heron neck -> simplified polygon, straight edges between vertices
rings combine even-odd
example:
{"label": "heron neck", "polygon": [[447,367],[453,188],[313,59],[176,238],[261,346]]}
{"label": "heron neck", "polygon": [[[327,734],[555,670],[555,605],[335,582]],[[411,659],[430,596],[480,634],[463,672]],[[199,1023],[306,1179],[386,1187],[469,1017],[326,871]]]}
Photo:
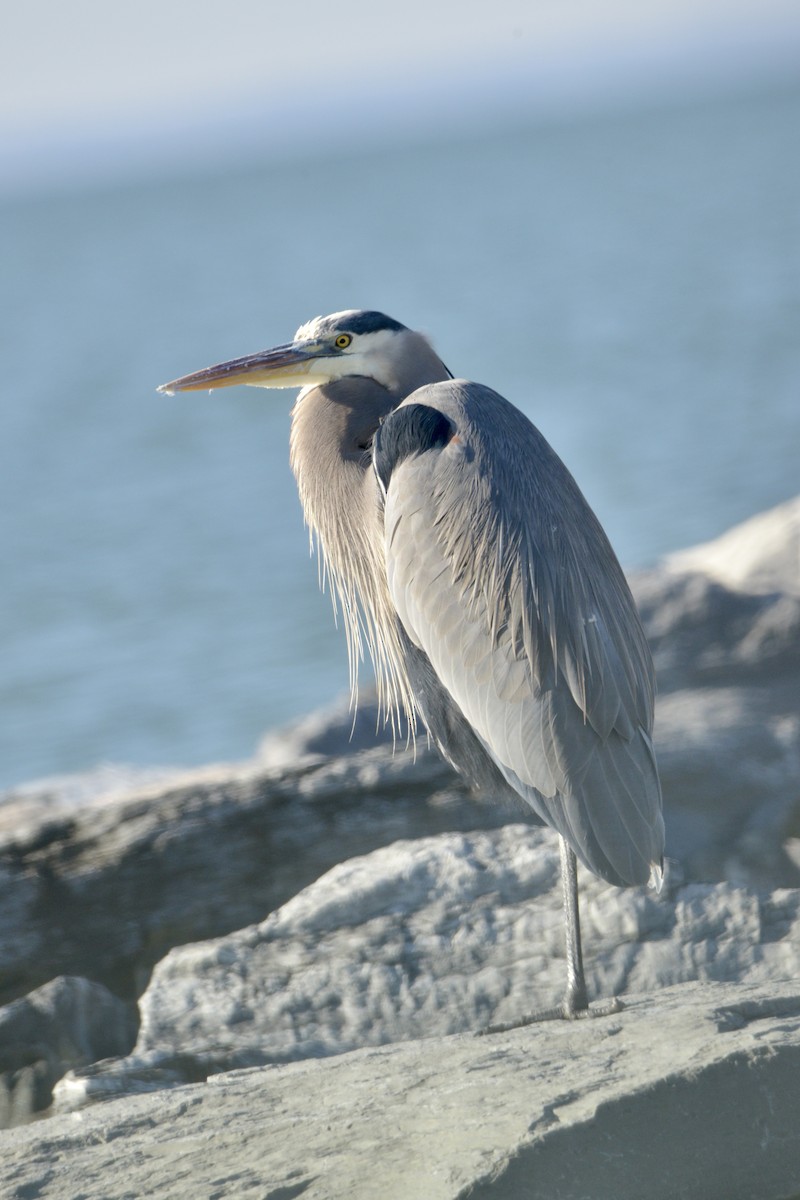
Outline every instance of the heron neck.
{"label": "heron neck", "polygon": [[370,379],[351,377],[302,392],[292,413],[290,458],[307,524],[318,549],[345,621],[354,695],[359,660],[367,649],[375,664],[379,698],[384,711],[398,716],[405,711],[413,727],[414,702],[408,678],[404,670],[396,618],[389,597],[384,554],[384,540],[378,484],[372,467],[371,442],[379,423],[400,401]]}

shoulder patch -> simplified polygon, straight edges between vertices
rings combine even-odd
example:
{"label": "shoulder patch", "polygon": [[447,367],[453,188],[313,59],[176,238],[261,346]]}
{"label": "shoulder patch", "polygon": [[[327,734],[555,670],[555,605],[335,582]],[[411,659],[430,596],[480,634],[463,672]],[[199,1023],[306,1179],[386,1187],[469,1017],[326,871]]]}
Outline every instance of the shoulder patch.
{"label": "shoulder patch", "polygon": [[373,446],[373,462],[376,473],[384,492],[388,489],[392,472],[399,462],[428,450],[446,445],[455,434],[455,427],[451,421],[435,408],[420,404],[408,404],[400,407],[392,412],[377,430]]}

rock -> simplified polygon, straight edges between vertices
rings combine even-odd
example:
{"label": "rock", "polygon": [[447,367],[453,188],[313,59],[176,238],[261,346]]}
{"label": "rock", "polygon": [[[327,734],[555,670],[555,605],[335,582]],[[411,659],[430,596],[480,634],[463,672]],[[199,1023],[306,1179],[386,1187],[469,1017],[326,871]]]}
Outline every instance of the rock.
{"label": "rock", "polygon": [[[260,924],[216,940],[173,949],[157,967],[140,1004],[142,1022],[136,1047],[130,1059],[74,1072],[56,1088],[56,1104],[62,1107],[127,1091],[126,1076],[136,1090],[239,1067],[340,1054],[360,1047],[483,1029],[559,1003],[566,983],[560,872],[552,832],[515,824],[487,833],[446,835],[396,844],[338,865]],[[582,869],[581,884],[584,957],[590,995],[596,998],[652,993],[681,982],[707,980],[771,983],[800,978],[800,891],[788,890],[767,895],[725,884],[664,887],[660,895],[642,889],[614,890]]]}
{"label": "rock", "polygon": [[137,1021],[133,1006],[125,1004],[100,985],[81,978],[58,977],[29,995],[0,1009],[0,1127],[20,1123],[50,1104],[53,1083],[69,1068],[128,1053],[135,1041]]}
{"label": "rock", "polygon": [[308,756],[326,758],[350,755],[377,745],[396,746],[402,750],[404,745],[403,738],[396,739],[390,723],[383,719],[374,688],[360,689],[357,709],[354,713],[350,697],[342,697],[333,703],[281,728],[269,731],[258,746],[256,758],[265,767],[278,769],[294,765]]}
{"label": "rock", "polygon": [[800,496],[797,496],[734,527],[715,540],[666,556],[665,563],[667,569],[680,573],[704,573],[729,588],[753,593],[786,592],[800,595]]}
{"label": "rock", "polygon": [[800,592],[756,594],[734,591],[702,574],[679,574],[660,568],[633,577],[632,584],[655,659],[659,690],[656,707],[655,742],[663,786],[668,854],[679,862],[690,879],[732,879],[765,888],[800,885],[800,871],[786,847],[800,831]]}
{"label": "rock", "polygon": [[254,765],[194,773],[166,788],[147,788],[108,804],[81,808],[28,825],[0,838],[0,1000],[11,1000],[59,973],[74,973],[97,979],[123,998],[139,996],[154,964],[173,945],[222,934],[261,919],[337,862],[400,838],[445,830],[495,826],[508,819],[508,812],[492,804],[477,804],[438,755],[421,747],[416,755],[383,747],[363,754],[275,772]]}
{"label": "rock", "polygon": [[[16,786],[0,794],[0,837],[30,834],[47,824],[66,820],[77,810],[111,806],[134,795],[153,794],[185,781],[188,774],[195,782],[203,778],[214,779],[218,774],[214,767],[207,767],[188,772],[175,768],[146,768],[102,764],[86,771],[68,775],[54,775]],[[225,773],[230,778],[235,772],[235,764],[226,764]]]}
{"label": "rock", "polygon": [[322,1061],[311,1060],[220,1075],[207,1083],[136,1097],[1,1134],[5,1194],[16,1200],[119,1200],[150,1195],[182,1200],[198,1196],[322,1200],[422,1197],[435,1200],[576,1200],[588,1197],[639,1200],[786,1200],[800,1191],[800,1124],[797,1120],[797,1080],[800,1069],[800,996],[795,986],[695,983],[631,998],[623,1014],[594,1020],[549,1023],[482,1038],[463,1034],[365,1049]]}
{"label": "rock", "polygon": [[800,710],[795,682],[770,687],[710,687],[675,691],[662,696],[657,704],[658,752],[668,829],[667,848],[669,856],[680,864],[686,878],[698,880],[724,879],[766,889],[800,886],[798,864],[789,854],[792,839],[800,832]]}
{"label": "rock", "polygon": [[727,686],[771,687],[775,682],[797,682],[800,668],[800,597],[785,593],[757,595],[732,591],[702,575],[676,575],[661,568],[633,576],[631,583],[655,661],[659,694],[689,687]]}

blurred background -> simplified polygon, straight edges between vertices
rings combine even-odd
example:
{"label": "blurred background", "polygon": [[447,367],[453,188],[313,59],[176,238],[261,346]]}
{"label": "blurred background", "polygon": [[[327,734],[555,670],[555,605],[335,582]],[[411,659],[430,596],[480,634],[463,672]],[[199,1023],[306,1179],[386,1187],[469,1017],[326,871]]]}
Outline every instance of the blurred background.
{"label": "blurred background", "polygon": [[591,4],[586,0],[367,4],[195,3],[32,0],[5,13],[0,59],[0,345],[0,787],[109,762],[155,766],[247,757],[265,730],[330,700],[347,688],[346,652],[318,583],[287,458],[291,393],[247,389],[166,399],[154,387],[187,371],[288,340],[310,316],[351,307],[377,308],[428,334],[453,372],[492,385],[525,410],[566,460],[629,568],[706,538],[800,491],[800,10],[794,0],[658,0]]}

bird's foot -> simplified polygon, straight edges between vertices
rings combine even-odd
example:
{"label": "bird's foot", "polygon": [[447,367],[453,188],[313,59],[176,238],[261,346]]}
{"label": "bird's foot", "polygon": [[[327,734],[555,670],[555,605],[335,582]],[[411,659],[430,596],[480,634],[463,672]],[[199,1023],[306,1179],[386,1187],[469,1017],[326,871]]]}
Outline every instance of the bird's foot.
{"label": "bird's foot", "polygon": [[543,1021],[556,1020],[578,1020],[588,1018],[602,1017],[622,1012],[625,1006],[618,996],[591,1006],[586,1002],[581,1005],[576,1004],[575,998],[568,994],[560,1004],[551,1008],[536,1010],[516,1020],[493,1024],[477,1032],[477,1036],[485,1036],[509,1031]]}

